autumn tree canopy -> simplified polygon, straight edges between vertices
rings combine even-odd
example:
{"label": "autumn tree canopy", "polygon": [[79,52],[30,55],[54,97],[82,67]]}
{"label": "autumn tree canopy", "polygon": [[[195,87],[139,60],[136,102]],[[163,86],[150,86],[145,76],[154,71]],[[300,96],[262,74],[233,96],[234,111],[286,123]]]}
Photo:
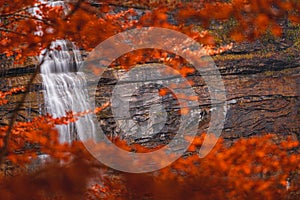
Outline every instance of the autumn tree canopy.
{"label": "autumn tree canopy", "polygon": [[21,56],[30,56],[37,55],[53,41],[57,39],[67,39],[75,42],[78,46],[88,50],[93,48],[102,41],[110,36],[127,29],[144,26],[149,26],[164,27],[178,30],[191,36],[196,40],[208,45],[215,45],[214,38],[209,34],[204,35],[194,29],[195,25],[199,25],[205,30],[215,23],[232,21],[232,26],[228,34],[229,34],[233,41],[252,40],[270,31],[276,36],[280,36],[282,32],[281,22],[285,20],[288,20],[294,23],[299,23],[299,13],[300,7],[299,2],[295,0],[285,1],[280,0],[256,1],[245,1],[241,0],[225,1],[194,1],[196,2],[172,1],[133,2],[113,1],[66,1],[63,5],[61,1],[28,1],[1,1],[1,8],[0,23],[1,27],[1,52],[9,56],[14,55],[17,59]]}
{"label": "autumn tree canopy", "polygon": [[[74,122],[79,117],[89,112],[100,112],[109,105],[106,104],[94,111],[84,111],[80,113],[67,112],[63,118],[54,118],[50,115],[36,117],[31,122],[16,122],[16,115],[12,115],[10,124],[0,127],[0,164],[13,163],[15,167],[25,166],[40,153],[47,153],[57,162],[33,174],[23,174],[0,183],[0,195],[6,199],[83,199],[82,195],[88,199],[99,199],[138,198],[150,192],[158,194],[157,198],[163,197],[163,192],[170,193],[172,198],[181,198],[188,192],[191,198],[208,198],[217,199],[230,198],[243,199],[253,197],[257,199],[272,199],[286,195],[287,177],[299,177],[299,157],[294,151],[299,147],[299,143],[290,138],[287,142],[278,143],[273,135],[241,140],[230,147],[221,139],[209,156],[200,160],[195,153],[203,141],[203,135],[195,138],[185,158],[181,158],[174,164],[156,173],[139,175],[122,174],[110,175],[111,171],[91,158],[78,141],[71,144],[59,144],[56,125]],[[84,51],[89,52],[107,38],[125,30],[142,27],[162,27],[182,32],[202,44],[210,55],[219,54],[231,48],[234,42],[252,41],[268,33],[278,37],[282,36],[284,23],[300,24],[300,4],[298,0],[283,0],[247,1],[243,0],[185,1],[93,1],[86,0],[68,1],[54,1],[20,0],[14,1],[0,0],[0,53],[13,58],[15,62],[24,63],[28,57],[40,55],[43,50],[51,51],[51,42],[60,39],[72,41]],[[158,50],[144,49],[129,53],[118,59],[111,66],[117,65],[127,69],[135,64],[157,61],[167,63],[185,76],[194,71],[190,68],[177,64],[184,62],[182,58],[170,58],[168,53]],[[25,88],[16,88],[0,92],[0,105],[8,103],[5,98],[13,93],[23,93],[23,102],[31,84],[39,70],[40,64]],[[218,41],[210,30],[211,26],[227,23],[228,27],[226,31],[228,41]],[[131,146],[117,139],[116,144],[127,151],[148,151],[144,146]],[[94,184],[88,178],[96,175],[100,183]],[[142,182],[149,185],[146,191],[140,186]],[[16,113],[23,103],[21,101],[16,108]],[[64,166],[56,165],[62,162],[68,163]],[[165,95],[167,91],[161,90],[161,95]],[[14,193],[11,188],[21,192]],[[79,176],[84,171],[86,176]],[[177,184],[184,187],[179,188]]]}

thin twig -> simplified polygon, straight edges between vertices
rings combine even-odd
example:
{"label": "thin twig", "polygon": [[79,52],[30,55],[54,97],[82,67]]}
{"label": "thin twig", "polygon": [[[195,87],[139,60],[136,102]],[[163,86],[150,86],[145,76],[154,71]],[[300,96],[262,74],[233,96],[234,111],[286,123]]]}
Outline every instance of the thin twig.
{"label": "thin twig", "polygon": [[0,26],[0,31],[11,33],[18,35],[26,36],[26,34],[17,32],[9,29],[1,28]]}
{"label": "thin twig", "polygon": [[100,2],[95,2],[93,3],[89,3],[93,6],[107,6],[105,5],[114,7],[123,8],[129,9],[131,8],[139,10],[149,10],[152,8],[148,6],[129,5],[123,4],[114,3]]}
{"label": "thin twig", "polygon": [[[31,19],[33,20],[42,22],[48,25],[50,24],[45,20],[44,20],[32,15],[20,14],[16,14],[12,16],[13,18],[18,17],[22,18],[21,19],[21,20],[24,19],[28,20],[26,19]],[[6,17],[6,19],[9,19],[9,17]],[[15,21],[17,20],[15,19],[14,19]]]}

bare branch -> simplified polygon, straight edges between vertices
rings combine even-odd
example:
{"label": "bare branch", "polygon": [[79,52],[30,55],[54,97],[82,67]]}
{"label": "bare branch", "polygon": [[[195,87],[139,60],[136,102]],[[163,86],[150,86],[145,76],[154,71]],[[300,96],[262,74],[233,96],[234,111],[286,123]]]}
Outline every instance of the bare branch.
{"label": "bare branch", "polygon": [[19,35],[26,36],[26,34],[17,32],[9,29],[1,28],[0,26],[0,31],[12,33]]}

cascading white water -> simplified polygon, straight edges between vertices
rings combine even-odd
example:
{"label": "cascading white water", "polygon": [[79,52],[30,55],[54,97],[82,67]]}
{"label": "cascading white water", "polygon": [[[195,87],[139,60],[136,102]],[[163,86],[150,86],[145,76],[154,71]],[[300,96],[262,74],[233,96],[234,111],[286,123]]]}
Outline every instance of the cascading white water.
{"label": "cascading white water", "polygon": [[[84,73],[77,71],[82,62],[82,58],[80,52],[73,43],[62,40],[58,40],[52,43],[51,51],[46,54],[44,58],[44,62],[41,67],[41,73],[44,89],[44,95],[46,111],[56,117],[60,117],[65,116],[67,111],[80,112],[90,109],[91,107],[89,103],[88,93],[86,85],[87,83]],[[65,125],[61,125],[57,126],[60,133],[60,142],[70,142],[79,138],[83,140],[94,137],[95,127],[91,114],[79,118],[76,122]],[[54,48],[59,46],[60,50]]]}

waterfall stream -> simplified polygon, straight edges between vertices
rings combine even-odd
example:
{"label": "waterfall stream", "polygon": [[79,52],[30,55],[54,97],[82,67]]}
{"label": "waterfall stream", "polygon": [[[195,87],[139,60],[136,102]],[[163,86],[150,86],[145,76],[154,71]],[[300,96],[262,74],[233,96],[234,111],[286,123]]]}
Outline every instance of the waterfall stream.
{"label": "waterfall stream", "polygon": [[[87,83],[84,73],[77,71],[83,61],[80,52],[73,43],[62,40],[58,40],[52,43],[52,50],[47,53],[44,58],[44,62],[41,67],[41,73],[44,90],[44,96],[46,108],[46,111],[56,117],[60,117],[65,116],[67,111],[80,112],[90,109],[91,107],[89,103],[88,93],[86,85]],[[57,128],[59,130],[61,143],[67,142],[69,143],[80,138],[82,140],[93,137],[95,130],[95,126],[91,115],[86,115],[79,118],[76,122],[65,125],[58,125]],[[60,48],[60,50],[55,50],[56,46]]]}

